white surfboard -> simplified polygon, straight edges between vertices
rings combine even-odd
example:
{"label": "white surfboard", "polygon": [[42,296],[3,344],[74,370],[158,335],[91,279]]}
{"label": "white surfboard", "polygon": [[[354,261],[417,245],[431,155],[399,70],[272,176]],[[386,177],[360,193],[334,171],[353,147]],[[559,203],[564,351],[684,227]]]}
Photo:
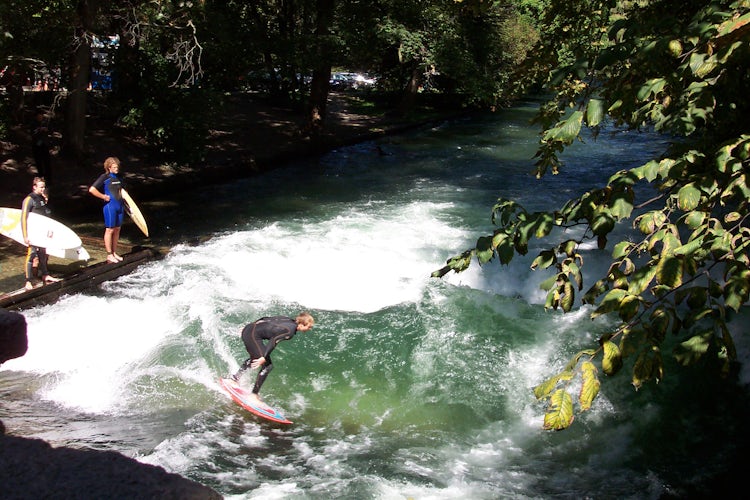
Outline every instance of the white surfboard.
{"label": "white surfboard", "polygon": [[[63,250],[76,249],[81,246],[81,240],[75,232],[63,224],[48,217],[33,212],[29,214],[27,228],[30,244],[38,247],[59,249]],[[23,236],[21,221],[22,209],[0,207],[0,234],[10,238],[26,246]]]}
{"label": "white surfboard", "polygon": [[142,214],[138,207],[129,194],[125,189],[121,190],[122,197],[125,202],[126,206],[126,210],[138,228],[142,231],[145,236],[149,236],[148,228],[145,219]]}
{"label": "white surfboard", "polygon": [[67,260],[82,261],[87,261],[90,259],[90,255],[86,249],[82,246],[71,249],[45,248],[48,255],[56,257]]}

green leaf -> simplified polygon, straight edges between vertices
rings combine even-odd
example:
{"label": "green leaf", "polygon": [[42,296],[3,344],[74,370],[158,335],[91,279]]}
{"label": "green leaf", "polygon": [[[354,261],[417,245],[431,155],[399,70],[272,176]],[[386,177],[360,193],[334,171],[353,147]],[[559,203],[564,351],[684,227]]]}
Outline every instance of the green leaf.
{"label": "green leaf", "polygon": [[734,275],[729,278],[724,288],[725,305],[738,312],[744,303],[747,302],[750,295],[750,271],[746,270],[742,272]]}
{"label": "green leaf", "polygon": [[645,164],[632,170],[632,171],[637,177],[645,180],[649,182],[653,182],[657,177],[659,173],[659,162],[652,160]]}
{"label": "green leaf", "polygon": [[569,369],[548,379],[542,383],[534,387],[533,391],[535,396],[538,400],[547,398],[555,388],[558,382],[570,380],[573,378],[573,373]]}
{"label": "green leaf", "polygon": [[615,245],[612,253],[612,257],[616,260],[621,259],[629,253],[633,247],[633,243],[626,240],[620,242]]}
{"label": "green leaf", "polygon": [[557,260],[556,257],[555,252],[551,250],[546,250],[541,252],[534,260],[531,265],[531,269],[536,269],[538,268],[545,269],[555,264]]}
{"label": "green leaf", "polygon": [[673,317],[674,312],[666,309],[664,306],[657,306],[651,314],[649,320],[649,331],[653,334],[657,335],[659,339],[663,339],[668,331],[671,320]]}
{"label": "green leaf", "polygon": [[539,284],[539,288],[542,290],[548,291],[553,287],[555,286],[558,279],[558,275],[556,274],[555,274],[546,279]]}
{"label": "green leaf", "polygon": [[594,234],[598,236],[604,236],[611,232],[615,225],[615,220],[610,211],[606,209],[599,209],[591,222],[591,228]]}
{"label": "green leaf", "polygon": [[666,84],[666,80],[663,78],[655,78],[648,81],[643,85],[642,85],[637,94],[637,98],[639,101],[643,101],[649,98],[653,95],[654,97],[660,93],[663,89]]}
{"label": "green leaf", "polygon": [[562,430],[568,428],[572,423],[574,419],[572,397],[563,389],[558,389],[550,399],[550,405],[547,412],[544,417],[543,429],[548,430]]}
{"label": "green leaf", "polygon": [[586,122],[589,127],[596,127],[603,119],[605,115],[605,109],[604,102],[600,99],[591,99],[588,103],[586,109]]}
{"label": "green leaf", "polygon": [[622,299],[626,296],[627,292],[621,289],[613,289],[607,293],[597,309],[590,315],[592,319],[598,316],[612,312],[619,309]]}
{"label": "green leaf", "polygon": [[652,379],[656,379],[657,383],[663,378],[663,362],[660,350],[655,345],[650,348],[641,352],[636,361],[633,368],[632,383],[634,387],[638,390],[644,382]]}
{"label": "green leaf", "polygon": [[602,369],[606,375],[611,376],[617,373],[622,368],[622,359],[620,351],[617,345],[610,341],[606,341],[602,343],[603,352]]}
{"label": "green leaf", "polygon": [[696,209],[700,203],[701,193],[699,189],[693,183],[689,183],[681,188],[678,192],[678,207],[684,211],[691,211]]}
{"label": "green leaf", "polygon": [[635,222],[637,225],[642,234],[650,234],[656,231],[667,219],[663,212],[657,210],[646,213],[637,218]]}
{"label": "green leaf", "polygon": [[706,218],[706,214],[704,212],[696,211],[692,211],[685,215],[685,223],[690,229],[695,229],[701,226],[704,222]]}
{"label": "green leaf", "polygon": [[582,298],[582,302],[585,304],[593,304],[598,296],[604,293],[608,290],[608,283],[605,279],[600,279],[593,285],[589,289]]}
{"label": "green leaf", "polygon": [[637,269],[631,276],[628,288],[628,293],[638,295],[644,292],[650,285],[657,271],[655,266],[645,266]]}
{"label": "green leaf", "polygon": [[661,258],[657,264],[656,269],[656,279],[658,283],[673,288],[677,288],[682,284],[683,266],[682,258],[667,256]]}
{"label": "green leaf", "polygon": [[626,328],[623,331],[619,346],[623,359],[637,352],[639,348],[645,340],[646,334],[643,329],[639,328],[632,330]]}
{"label": "green leaf", "polygon": [[611,204],[611,213],[616,219],[620,220],[629,217],[631,214],[633,209],[634,193],[632,189],[628,188],[620,190],[613,193],[612,198],[613,200]]}
{"label": "green leaf", "polygon": [[480,264],[484,264],[490,261],[494,255],[492,244],[492,238],[488,236],[483,236],[478,239],[476,245],[476,255],[478,260]]}
{"label": "green leaf", "polygon": [[561,298],[560,304],[564,312],[571,312],[575,297],[575,293],[574,288],[572,284],[569,280],[565,280],[563,287],[563,294]]}
{"label": "green leaf", "polygon": [[582,124],[583,116],[583,112],[576,110],[564,121],[559,123],[553,128],[546,132],[543,139],[548,142],[553,141],[559,141],[565,144],[570,144],[578,137]]}
{"label": "green leaf", "polygon": [[504,233],[498,233],[493,238],[493,245],[500,261],[500,263],[506,265],[510,263],[515,254],[514,251],[512,238]]}
{"label": "green leaf", "polygon": [[675,347],[674,352],[675,359],[683,366],[689,366],[695,364],[708,351],[713,334],[711,331],[707,331],[693,336],[689,339],[681,343]]}
{"label": "green leaf", "polygon": [[629,294],[622,300],[620,306],[619,311],[619,316],[624,322],[628,322],[635,317],[638,312],[640,308],[640,303],[639,296]]}
{"label": "green leaf", "polygon": [[589,361],[585,361],[581,366],[583,382],[579,394],[579,401],[582,412],[590,409],[593,401],[599,393],[600,387],[600,382],[596,374],[597,370],[594,364]]}

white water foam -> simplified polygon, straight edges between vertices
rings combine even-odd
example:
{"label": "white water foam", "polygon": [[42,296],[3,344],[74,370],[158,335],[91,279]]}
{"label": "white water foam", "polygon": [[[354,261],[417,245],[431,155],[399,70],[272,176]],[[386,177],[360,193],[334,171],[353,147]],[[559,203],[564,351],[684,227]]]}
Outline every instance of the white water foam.
{"label": "white water foam", "polygon": [[89,412],[104,412],[115,406],[122,395],[130,364],[145,357],[176,329],[173,319],[158,303],[125,298],[112,299],[77,295],[65,299],[53,306],[38,308],[26,312],[29,347],[24,357],[11,360],[3,365],[4,369],[27,371],[43,378],[43,386],[39,393],[41,397]]}

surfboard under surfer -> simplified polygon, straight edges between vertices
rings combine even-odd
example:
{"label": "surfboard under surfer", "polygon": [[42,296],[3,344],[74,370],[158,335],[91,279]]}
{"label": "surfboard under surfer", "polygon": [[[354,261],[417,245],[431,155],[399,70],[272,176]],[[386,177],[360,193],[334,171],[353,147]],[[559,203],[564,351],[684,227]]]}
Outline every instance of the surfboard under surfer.
{"label": "surfboard under surfer", "polygon": [[244,361],[238,371],[231,377],[234,381],[238,382],[244,371],[249,368],[253,369],[262,367],[257,376],[252,392],[252,396],[256,402],[261,403],[259,392],[268,375],[273,368],[272,361],[270,355],[279,342],[293,338],[297,331],[305,332],[310,330],[314,324],[314,317],[309,312],[300,312],[295,319],[285,316],[263,317],[245,326],[242,331],[241,338],[250,357]]}

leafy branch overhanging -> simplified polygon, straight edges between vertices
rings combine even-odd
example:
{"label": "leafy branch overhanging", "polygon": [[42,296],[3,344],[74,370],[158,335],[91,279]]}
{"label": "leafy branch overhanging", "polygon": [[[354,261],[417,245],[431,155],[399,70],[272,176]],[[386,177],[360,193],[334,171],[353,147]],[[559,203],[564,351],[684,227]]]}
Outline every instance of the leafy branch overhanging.
{"label": "leafy branch overhanging", "polygon": [[[564,241],[538,253],[531,268],[554,269],[556,273],[540,285],[547,293],[545,307],[570,312],[584,287],[582,242],[593,238],[603,250],[617,223],[630,219],[638,237],[614,243],[610,269],[582,294],[582,303],[595,305],[592,317],[616,313],[620,322],[600,339],[597,348],[578,351],[565,368],[534,388],[536,398],[549,401],[543,427],[560,431],[573,423],[577,402],[580,413],[590,408],[601,389],[596,359],[605,375],[618,374],[627,358],[632,358],[631,380],[636,390],[649,380],[660,381],[664,375],[662,348],[668,333],[679,337],[672,354],[680,365],[707,364],[726,377],[738,357],[728,324],[750,297],[750,232],[748,204],[750,197],[750,131],[747,126],[750,47],[750,4],[747,0],[681,4],[679,9],[669,0],[584,2],[551,0],[534,71],[548,71],[547,88],[556,91],[555,99],[541,108],[538,120],[544,130],[537,156],[536,177],[564,168],[557,155],[580,137],[583,126],[597,132],[607,119],[620,128],[651,127],[675,139],[664,156],[612,175],[604,187],[590,191],[555,211],[529,213],[513,200],[499,199],[492,210],[493,234],[479,237],[475,247],[449,259],[432,277],[465,271],[475,259],[481,266],[495,259],[507,265],[516,254],[526,255],[530,239],[548,237],[555,228],[586,227],[583,237]],[[656,195],[636,205],[637,193],[656,191]],[[575,378],[581,377],[577,401],[571,394]]]}

